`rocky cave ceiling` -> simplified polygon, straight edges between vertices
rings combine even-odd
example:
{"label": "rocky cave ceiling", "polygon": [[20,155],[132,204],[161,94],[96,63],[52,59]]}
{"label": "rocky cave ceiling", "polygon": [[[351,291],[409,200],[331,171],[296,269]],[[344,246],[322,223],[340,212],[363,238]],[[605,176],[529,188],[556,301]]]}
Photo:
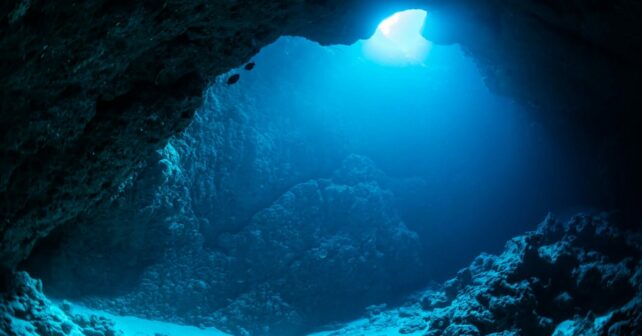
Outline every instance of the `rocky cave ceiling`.
{"label": "rocky cave ceiling", "polygon": [[512,97],[539,112],[547,123],[572,123],[583,128],[591,137],[596,155],[604,155],[606,183],[612,184],[614,205],[635,212],[640,210],[639,117],[642,52],[642,2],[631,0],[551,1],[507,0],[486,1],[468,0],[403,1],[311,0],[249,1],[220,0],[116,1],[99,0],[77,1],[11,0],[0,3],[0,104],[0,258],[3,268],[12,269],[28,255],[34,243],[57,226],[107,201],[140,163],[165,144],[167,139],[187,126],[200,103],[203,90],[214,77],[246,62],[263,47],[283,35],[298,35],[325,44],[350,43],[370,35],[380,20],[395,11],[420,7],[436,14],[430,18],[438,21],[440,30],[424,32],[435,43],[458,43],[476,60],[491,91]]}

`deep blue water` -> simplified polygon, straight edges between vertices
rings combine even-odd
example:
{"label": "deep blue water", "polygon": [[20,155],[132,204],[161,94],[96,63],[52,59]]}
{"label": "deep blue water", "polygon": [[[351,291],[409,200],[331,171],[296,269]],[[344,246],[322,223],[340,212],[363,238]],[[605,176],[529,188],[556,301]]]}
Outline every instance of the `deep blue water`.
{"label": "deep blue water", "polygon": [[350,152],[370,157],[388,175],[399,178],[418,177],[422,182],[410,186],[399,207],[405,222],[422,236],[428,267],[429,278],[440,279],[447,277],[481,251],[498,252],[507,238],[535,227],[549,211],[560,214],[595,207],[591,191],[594,187],[578,167],[586,158],[570,143],[538,121],[536,110],[526,110],[520,103],[494,94],[487,88],[475,63],[456,45],[447,46],[431,45],[425,60],[416,64],[389,64],[368,58],[363,40],[351,46],[321,46],[303,38],[282,38],[255,57],[256,67],[252,72],[241,72],[241,81],[228,90],[238,90],[270,114],[286,115],[309,143],[316,143],[326,161],[317,170],[321,176],[337,167],[341,159]]}

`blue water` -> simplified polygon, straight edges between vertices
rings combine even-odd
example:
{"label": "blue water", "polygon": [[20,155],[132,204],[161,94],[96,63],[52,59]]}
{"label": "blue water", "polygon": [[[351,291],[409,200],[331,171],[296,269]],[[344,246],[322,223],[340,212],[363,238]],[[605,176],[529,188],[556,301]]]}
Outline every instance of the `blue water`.
{"label": "blue water", "polygon": [[430,279],[447,277],[481,251],[498,251],[507,238],[534,227],[550,211],[559,213],[593,206],[592,187],[577,169],[578,155],[568,142],[555,143],[561,137],[538,121],[537,111],[524,109],[522,104],[490,92],[473,60],[457,45],[446,46],[432,45],[425,59],[421,63],[403,65],[381,62],[364,52],[364,40],[350,46],[324,47],[300,38],[282,38],[261,52],[254,60],[258,64],[253,72],[243,72],[240,83],[229,88],[243,93],[271,113],[289,116],[299,132],[307,135],[306,141],[317,144],[327,164],[326,170],[333,169],[347,153],[357,153],[371,158],[381,170],[394,177],[419,177],[423,182],[409,187],[411,196],[405,197],[399,206],[405,222],[422,236]]}

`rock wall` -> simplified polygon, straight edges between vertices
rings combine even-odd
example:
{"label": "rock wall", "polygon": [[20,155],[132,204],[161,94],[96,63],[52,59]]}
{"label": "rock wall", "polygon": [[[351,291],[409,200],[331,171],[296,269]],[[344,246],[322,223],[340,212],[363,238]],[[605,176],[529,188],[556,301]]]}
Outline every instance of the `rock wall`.
{"label": "rock wall", "polygon": [[[315,179],[295,185],[265,208],[252,215],[248,223],[237,231],[211,236],[202,230],[205,221],[190,211],[191,203],[171,216],[158,218],[167,207],[145,208],[139,213],[119,211],[130,216],[123,228],[136,227],[149,218],[157,221],[138,235],[131,232],[119,232],[110,221],[95,221],[91,232],[74,230],[64,235],[58,249],[48,249],[43,257],[46,267],[39,269],[52,292],[61,295],[85,295],[81,300],[91,306],[122,314],[222,328],[237,334],[266,335],[299,335],[307,328],[357,314],[363,306],[391,298],[417,286],[422,279],[418,236],[407,229],[396,213],[392,194],[387,188],[387,179],[368,159],[358,156],[349,156],[330,179]],[[183,168],[175,162],[163,164],[176,168],[167,170],[162,174],[171,180],[181,175]],[[156,251],[154,247],[162,245],[167,246],[150,260],[140,260]],[[175,195],[164,193],[156,201],[172,199]],[[175,191],[176,184],[170,183],[162,186]],[[164,227],[167,232],[153,232],[156,227]],[[131,273],[135,282],[125,281]],[[116,235],[122,235],[123,241],[115,239]]]}
{"label": "rock wall", "polygon": [[200,104],[204,87],[213,77],[245,62],[262,47],[283,34],[301,34],[318,31],[329,41],[346,42],[367,34],[363,24],[349,26],[341,19],[359,9],[358,2],[326,1],[291,1],[269,2],[243,1],[158,1],[118,2],[96,0],[79,3],[72,1],[53,2],[34,0],[10,0],[0,4],[1,93],[0,132],[0,258],[3,268],[12,268],[28,255],[35,242],[53,229],[109,198],[131,176],[138,164],[150,158],[156,150],[163,148],[169,138],[186,127]]}
{"label": "rock wall", "polygon": [[[44,281],[47,292],[54,296],[82,300],[88,305],[118,313],[199,325],[213,325],[239,333],[245,330],[253,334],[299,334],[303,329],[330,321],[357,315],[363,306],[392,298],[419,286],[427,273],[422,266],[419,237],[405,227],[397,212],[406,188],[400,188],[397,180],[388,178],[367,159],[354,155],[341,162],[346,155],[341,135],[334,122],[323,125],[300,121],[313,111],[303,110],[302,116],[263,104],[233,87],[219,83],[209,88],[204,105],[184,133],[176,137],[125,184],[109,205],[58,228],[38,246],[24,266],[30,273]],[[256,81],[255,86],[275,85],[269,78]],[[263,236],[255,237],[254,232],[264,232]],[[285,99],[294,95],[284,92]]]}
{"label": "rock wall", "polygon": [[618,207],[635,212],[641,208],[639,164],[630,164],[639,154],[639,111],[640,55],[642,40],[638,18],[642,10],[636,0],[551,3],[530,1],[312,1],[170,1],[108,2],[103,0],[50,2],[39,0],[10,0],[0,4],[1,92],[0,137],[0,213],[0,254],[3,268],[12,268],[28,255],[34,243],[53,229],[113,195],[139,164],[165,145],[167,139],[187,126],[201,100],[202,87],[213,77],[247,61],[257,50],[284,34],[301,35],[323,43],[348,43],[371,32],[378,20],[396,10],[417,7],[436,11],[435,19],[443,21],[443,29],[425,34],[440,43],[459,42],[467,48],[488,76],[489,87],[546,110],[548,120],[561,119],[586,126],[595,137],[596,155],[604,156],[606,174],[610,177]]}
{"label": "rock wall", "polygon": [[617,229],[606,216],[577,215],[565,225],[550,215],[536,231],[510,239],[501,255],[481,254],[469,266],[459,271],[456,277],[435,288],[424,291],[399,308],[389,310],[373,307],[368,321],[351,325],[327,334],[334,336],[363,334],[387,330],[412,335],[456,335],[463,336],[490,335],[499,336],[518,335],[522,336],[539,335],[636,335],[642,333],[642,288],[640,283],[642,247],[639,235]]}
{"label": "rock wall", "polygon": [[129,178],[115,197],[106,206],[62,226],[40,244],[28,263],[28,268],[47,281],[51,289],[65,284],[72,291],[57,287],[58,292],[75,296],[113,292],[129,286],[146,266],[158,261],[166,249],[181,246],[179,241],[169,244],[172,236],[171,227],[186,226],[202,235],[206,248],[216,248],[218,236],[226,232],[237,232],[247,225],[254,214],[269,205],[282,194],[294,185],[319,176],[329,176],[346,155],[339,150],[324,150],[330,147],[326,141],[309,141],[313,134],[289,115],[269,109],[261,109],[251,99],[225,86],[215,85],[207,92],[206,102],[189,128],[180,136],[175,138],[141,167],[139,173]]}
{"label": "rock wall", "polygon": [[118,313],[197,325],[212,325],[237,333],[295,335],[312,326],[358,314],[363,306],[388,299],[418,286],[422,277],[418,237],[405,227],[396,211],[397,201],[390,190],[395,185],[365,157],[350,156],[342,163],[345,153],[329,143],[338,139],[316,139],[318,125],[303,125],[291,114],[258,106],[251,98],[223,85],[215,85],[207,92],[206,102],[186,131],[156,153],[122,188],[109,205],[58,228],[40,244],[24,266],[34,275],[44,280],[47,292],[56,296],[81,300],[90,306]]}
{"label": "rock wall", "polygon": [[629,219],[628,223],[638,227],[642,213],[642,179],[636,171],[642,170],[640,159],[642,138],[638,130],[642,125],[642,119],[637,111],[642,106],[642,102],[635,89],[642,84],[640,57],[642,50],[642,36],[637,33],[641,28],[636,16],[642,9],[638,1],[624,0],[607,2],[599,1],[575,1],[560,3],[522,0],[487,2],[472,1],[445,3],[438,7],[432,17],[432,28],[423,32],[427,38],[440,43],[459,43],[470,53],[485,76],[485,83],[494,92],[515,98],[541,115],[543,123],[552,128],[562,125],[575,125],[584,131],[586,135],[583,145],[591,149],[602,163],[603,179],[612,200],[611,208],[621,210]]}

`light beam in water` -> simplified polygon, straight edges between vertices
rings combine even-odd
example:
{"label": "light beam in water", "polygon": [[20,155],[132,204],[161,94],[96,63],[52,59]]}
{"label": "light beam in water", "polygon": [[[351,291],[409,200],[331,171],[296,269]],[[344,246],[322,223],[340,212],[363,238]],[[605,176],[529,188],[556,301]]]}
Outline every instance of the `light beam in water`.
{"label": "light beam in water", "polygon": [[364,54],[369,58],[380,63],[392,65],[399,65],[422,64],[426,57],[430,48],[430,43],[421,35],[421,31],[426,20],[427,12],[423,10],[405,10],[407,11],[398,12],[382,21],[372,37],[364,42]]}

